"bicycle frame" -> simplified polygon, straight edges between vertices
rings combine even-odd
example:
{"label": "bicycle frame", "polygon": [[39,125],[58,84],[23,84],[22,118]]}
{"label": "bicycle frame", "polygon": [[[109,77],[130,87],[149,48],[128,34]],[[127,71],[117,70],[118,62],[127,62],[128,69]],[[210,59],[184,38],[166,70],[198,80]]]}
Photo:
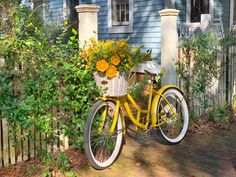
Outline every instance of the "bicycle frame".
{"label": "bicycle frame", "polygon": [[[165,97],[163,94],[164,91],[170,88],[175,88],[179,90],[181,90],[179,88],[173,85],[167,85],[156,91],[153,89],[153,85],[152,84],[150,85],[149,94],[148,106],[147,110],[144,110],[140,108],[130,94],[128,94],[122,97],[110,98],[112,97],[106,97],[100,98],[105,101],[110,100],[116,102],[116,106],[113,120],[111,128],[109,133],[111,134],[113,133],[117,123],[118,117],[120,110],[121,103],[122,103],[130,119],[136,126],[137,127],[144,129],[142,130],[146,130],[150,129],[149,124],[151,118],[151,127],[156,127],[161,125],[165,123],[176,116],[176,112],[174,111],[173,107]],[[158,122],[157,124],[157,113],[156,109],[159,102],[159,101],[162,97],[166,102],[170,108],[170,110],[173,116],[160,123]],[[137,111],[137,117],[135,118],[131,110],[128,101],[129,100],[130,102],[134,107]],[[140,120],[141,116],[141,112],[142,113],[146,114],[146,123],[142,123]],[[121,114],[122,118],[122,123],[124,128],[126,127],[124,118]]]}

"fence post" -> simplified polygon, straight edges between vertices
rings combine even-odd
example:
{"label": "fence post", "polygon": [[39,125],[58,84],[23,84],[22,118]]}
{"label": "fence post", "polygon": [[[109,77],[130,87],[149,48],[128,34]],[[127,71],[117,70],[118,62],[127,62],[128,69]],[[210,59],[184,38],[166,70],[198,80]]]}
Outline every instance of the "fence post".
{"label": "fence post", "polygon": [[0,56],[0,67],[3,67],[5,63],[5,62],[4,58],[1,58]]}
{"label": "fence post", "polygon": [[79,25],[78,23],[79,39],[81,45],[82,43],[82,47],[85,44],[89,44],[90,42],[90,38],[92,38],[93,37],[96,41],[98,38],[97,32],[98,28],[98,17],[97,17],[100,7],[100,6],[93,4],[83,4],[75,7],[78,13]]}
{"label": "fence post", "polygon": [[177,83],[176,66],[175,66],[177,59],[177,42],[178,38],[177,31],[177,17],[179,13],[179,10],[173,9],[164,9],[158,12],[160,13],[161,19],[161,65],[165,68],[167,72],[163,77],[162,81],[162,85],[171,84],[177,85],[175,84]]}

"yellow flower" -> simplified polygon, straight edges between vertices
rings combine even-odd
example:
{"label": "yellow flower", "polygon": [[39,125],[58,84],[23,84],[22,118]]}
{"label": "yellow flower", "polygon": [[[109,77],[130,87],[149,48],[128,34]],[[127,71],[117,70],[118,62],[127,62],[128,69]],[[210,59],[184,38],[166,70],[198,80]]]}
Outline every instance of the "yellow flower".
{"label": "yellow flower", "polygon": [[108,55],[104,55],[104,59],[107,59],[108,57]]}
{"label": "yellow flower", "polygon": [[93,48],[91,47],[90,46],[87,50],[88,55],[92,55],[93,53]]}
{"label": "yellow flower", "polygon": [[113,65],[118,66],[120,62],[120,57],[118,56],[112,56],[111,61]]}
{"label": "yellow flower", "polygon": [[125,54],[121,54],[120,56],[121,58],[125,58],[127,56]]}
{"label": "yellow flower", "polygon": [[126,41],[125,40],[122,40],[118,41],[118,45],[121,47],[124,47],[126,45]]}
{"label": "yellow flower", "polygon": [[104,72],[108,69],[109,65],[105,60],[100,60],[96,62],[96,69],[101,72]]}
{"label": "yellow flower", "polygon": [[97,40],[96,42],[95,38],[91,38],[90,40],[94,47],[95,46],[97,45]]}
{"label": "yellow flower", "polygon": [[82,58],[85,59],[87,55],[85,51],[84,51],[80,53]]}
{"label": "yellow flower", "polygon": [[112,78],[116,76],[117,70],[115,66],[110,66],[107,70],[106,72],[106,76],[110,78]]}
{"label": "yellow flower", "polygon": [[94,48],[93,51],[94,49],[94,53],[96,53],[96,54],[100,52],[99,48]]}

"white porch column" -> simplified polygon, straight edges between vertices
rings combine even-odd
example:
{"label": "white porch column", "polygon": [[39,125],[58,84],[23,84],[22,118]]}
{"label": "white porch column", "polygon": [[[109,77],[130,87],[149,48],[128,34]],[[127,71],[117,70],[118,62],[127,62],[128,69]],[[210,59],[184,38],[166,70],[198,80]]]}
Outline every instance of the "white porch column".
{"label": "white porch column", "polygon": [[85,43],[88,44],[90,43],[90,38],[92,38],[93,37],[96,41],[98,38],[97,32],[98,30],[98,19],[97,15],[99,11],[100,7],[100,6],[93,4],[83,4],[75,7],[77,12],[78,12],[78,16],[79,22],[78,26],[79,32],[78,30],[79,36],[79,41],[81,42],[80,44],[84,45]]}
{"label": "white porch column", "polygon": [[161,18],[161,65],[168,71],[164,75],[162,81],[162,85],[171,84],[172,84],[176,85],[177,81],[176,67],[175,64],[177,60],[177,42],[178,38],[177,31],[177,17],[179,13],[179,10],[173,9],[166,9],[159,11]]}

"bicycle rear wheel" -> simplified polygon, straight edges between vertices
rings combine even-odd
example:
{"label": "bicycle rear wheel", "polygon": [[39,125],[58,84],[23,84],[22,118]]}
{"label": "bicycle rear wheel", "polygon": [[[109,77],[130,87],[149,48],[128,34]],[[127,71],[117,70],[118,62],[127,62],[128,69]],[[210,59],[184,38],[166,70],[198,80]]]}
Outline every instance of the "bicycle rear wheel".
{"label": "bicycle rear wheel", "polygon": [[109,133],[113,120],[116,105],[110,101],[104,101],[100,100],[94,104],[90,111],[85,125],[84,136],[84,140],[85,152],[90,163],[95,169],[101,170],[106,168],[110,166],[118,157],[122,149],[123,145],[123,133],[121,117],[119,114],[115,130],[112,134]]}
{"label": "bicycle rear wheel", "polygon": [[178,143],[183,140],[187,132],[189,123],[189,117],[188,108],[185,100],[183,95],[179,90],[175,88],[171,88],[164,91],[163,95],[160,99],[157,108],[157,119],[158,123],[163,123],[158,127],[159,129],[158,134],[162,142],[166,144],[174,144]]}

